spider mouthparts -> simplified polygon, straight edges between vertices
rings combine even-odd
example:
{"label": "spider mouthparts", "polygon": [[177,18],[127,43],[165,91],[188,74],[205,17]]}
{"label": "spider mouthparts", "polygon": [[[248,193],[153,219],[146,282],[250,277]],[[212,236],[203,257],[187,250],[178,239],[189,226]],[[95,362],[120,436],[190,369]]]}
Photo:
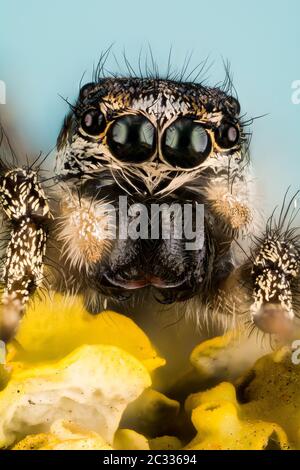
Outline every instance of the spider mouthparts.
{"label": "spider mouthparts", "polygon": [[105,274],[106,279],[115,286],[120,287],[124,289],[134,290],[146,287],[151,286],[161,289],[172,288],[178,287],[183,284],[186,280],[185,278],[177,281],[168,281],[156,276],[152,275],[145,275],[138,279],[117,279],[107,274]]}

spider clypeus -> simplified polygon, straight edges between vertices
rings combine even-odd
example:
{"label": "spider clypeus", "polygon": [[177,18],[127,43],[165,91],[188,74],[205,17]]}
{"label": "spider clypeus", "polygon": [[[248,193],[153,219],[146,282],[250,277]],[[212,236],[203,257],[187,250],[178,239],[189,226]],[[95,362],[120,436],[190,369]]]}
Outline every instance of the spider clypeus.
{"label": "spider clypeus", "polygon": [[[157,302],[167,304],[176,303],[184,311],[194,310],[199,318],[214,311],[234,310],[245,313],[248,320],[265,332],[290,334],[298,305],[300,239],[291,225],[294,214],[291,204],[284,204],[277,221],[271,216],[264,230],[258,230],[254,185],[249,155],[248,123],[241,115],[239,102],[230,88],[214,87],[173,79],[125,77],[121,78],[97,76],[94,81],[81,87],[78,98],[65,119],[57,141],[54,190],[49,191],[38,164],[24,167],[5,163],[8,154],[13,153],[6,135],[2,130],[2,162],[0,172],[0,200],[9,237],[3,259],[3,287],[1,317],[1,338],[6,341],[14,336],[29,299],[37,287],[43,284],[52,271],[51,289],[82,293],[87,309],[92,313],[100,312],[108,298],[124,305],[134,296],[141,311],[146,298],[136,293],[152,293]],[[110,213],[105,210],[108,203],[119,209],[119,197],[126,195],[129,204],[178,203],[204,204],[204,237],[201,249],[189,251],[185,247],[186,239],[141,239],[104,237],[101,228],[107,225]],[[49,252],[59,269],[52,269],[47,263]],[[55,247],[48,247],[48,237],[56,240]]]}

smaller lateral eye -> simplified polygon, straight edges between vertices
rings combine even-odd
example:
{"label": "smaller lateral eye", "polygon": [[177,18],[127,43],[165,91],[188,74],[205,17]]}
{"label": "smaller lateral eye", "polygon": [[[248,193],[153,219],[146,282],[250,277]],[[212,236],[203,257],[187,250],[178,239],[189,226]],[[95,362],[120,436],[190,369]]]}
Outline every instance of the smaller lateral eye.
{"label": "smaller lateral eye", "polygon": [[233,124],[229,122],[224,122],[216,129],[215,134],[215,138],[217,143],[220,147],[225,149],[229,149],[233,147],[238,144],[240,138],[240,134],[238,128]]}
{"label": "smaller lateral eye", "polygon": [[81,119],[81,126],[84,132],[89,135],[94,136],[96,136],[100,134],[105,128],[105,119],[103,113],[101,113],[101,111],[94,108],[92,108],[84,112]]}

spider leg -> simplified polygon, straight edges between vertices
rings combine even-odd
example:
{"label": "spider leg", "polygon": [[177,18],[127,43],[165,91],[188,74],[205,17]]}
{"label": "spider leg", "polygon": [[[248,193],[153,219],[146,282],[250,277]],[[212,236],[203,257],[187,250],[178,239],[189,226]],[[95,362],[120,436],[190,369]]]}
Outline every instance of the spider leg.
{"label": "spider leg", "polygon": [[294,197],[284,213],[284,205],[278,221],[272,216],[269,220],[265,231],[262,236],[255,239],[251,259],[244,267],[244,278],[251,293],[252,301],[250,311],[253,323],[262,331],[280,336],[283,340],[291,337],[295,328],[295,318],[299,309],[300,265],[300,236],[299,231],[296,227],[292,228],[291,224],[295,217],[295,209],[291,209],[291,205],[296,196]]}
{"label": "spider leg", "polygon": [[299,248],[289,239],[272,232],[262,242],[256,254],[251,271],[251,275],[253,287],[253,302],[250,309],[253,322],[263,331],[270,333],[278,334],[282,336],[289,336],[292,331],[295,314],[294,303],[294,292],[298,292],[298,287],[300,271],[300,253]]}
{"label": "spider leg", "polygon": [[0,338],[6,341],[14,336],[18,328],[19,321],[23,315],[30,296],[43,279],[43,259],[45,254],[48,231],[48,223],[52,217],[46,197],[38,179],[37,173],[31,169],[16,168],[16,169],[6,171],[4,175],[0,177],[0,202],[10,225],[11,237],[6,249],[2,278],[4,285],[1,302],[0,319]]}

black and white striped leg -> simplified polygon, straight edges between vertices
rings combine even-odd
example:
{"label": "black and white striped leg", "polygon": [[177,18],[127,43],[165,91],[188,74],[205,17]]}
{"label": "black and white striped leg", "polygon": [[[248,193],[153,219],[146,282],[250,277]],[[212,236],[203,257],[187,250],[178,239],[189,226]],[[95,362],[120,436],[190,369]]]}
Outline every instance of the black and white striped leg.
{"label": "black and white striped leg", "polygon": [[46,197],[38,179],[37,173],[30,169],[17,168],[6,172],[0,179],[0,201],[10,227],[11,236],[6,249],[2,279],[4,286],[1,302],[0,319],[0,339],[7,341],[14,336],[18,328],[19,322],[24,313],[26,305],[31,295],[42,281],[43,277],[43,264],[47,241],[48,225],[51,215]]}
{"label": "black and white striped leg", "polygon": [[256,247],[253,253],[253,262],[250,275],[253,295],[253,302],[250,309],[252,319],[255,325],[263,331],[268,333],[275,334],[286,339],[292,336],[295,325],[295,319],[298,315],[299,310],[300,264],[300,238],[298,230],[290,228],[289,223],[286,229],[282,220],[277,225],[271,221],[264,236],[256,242]]}

